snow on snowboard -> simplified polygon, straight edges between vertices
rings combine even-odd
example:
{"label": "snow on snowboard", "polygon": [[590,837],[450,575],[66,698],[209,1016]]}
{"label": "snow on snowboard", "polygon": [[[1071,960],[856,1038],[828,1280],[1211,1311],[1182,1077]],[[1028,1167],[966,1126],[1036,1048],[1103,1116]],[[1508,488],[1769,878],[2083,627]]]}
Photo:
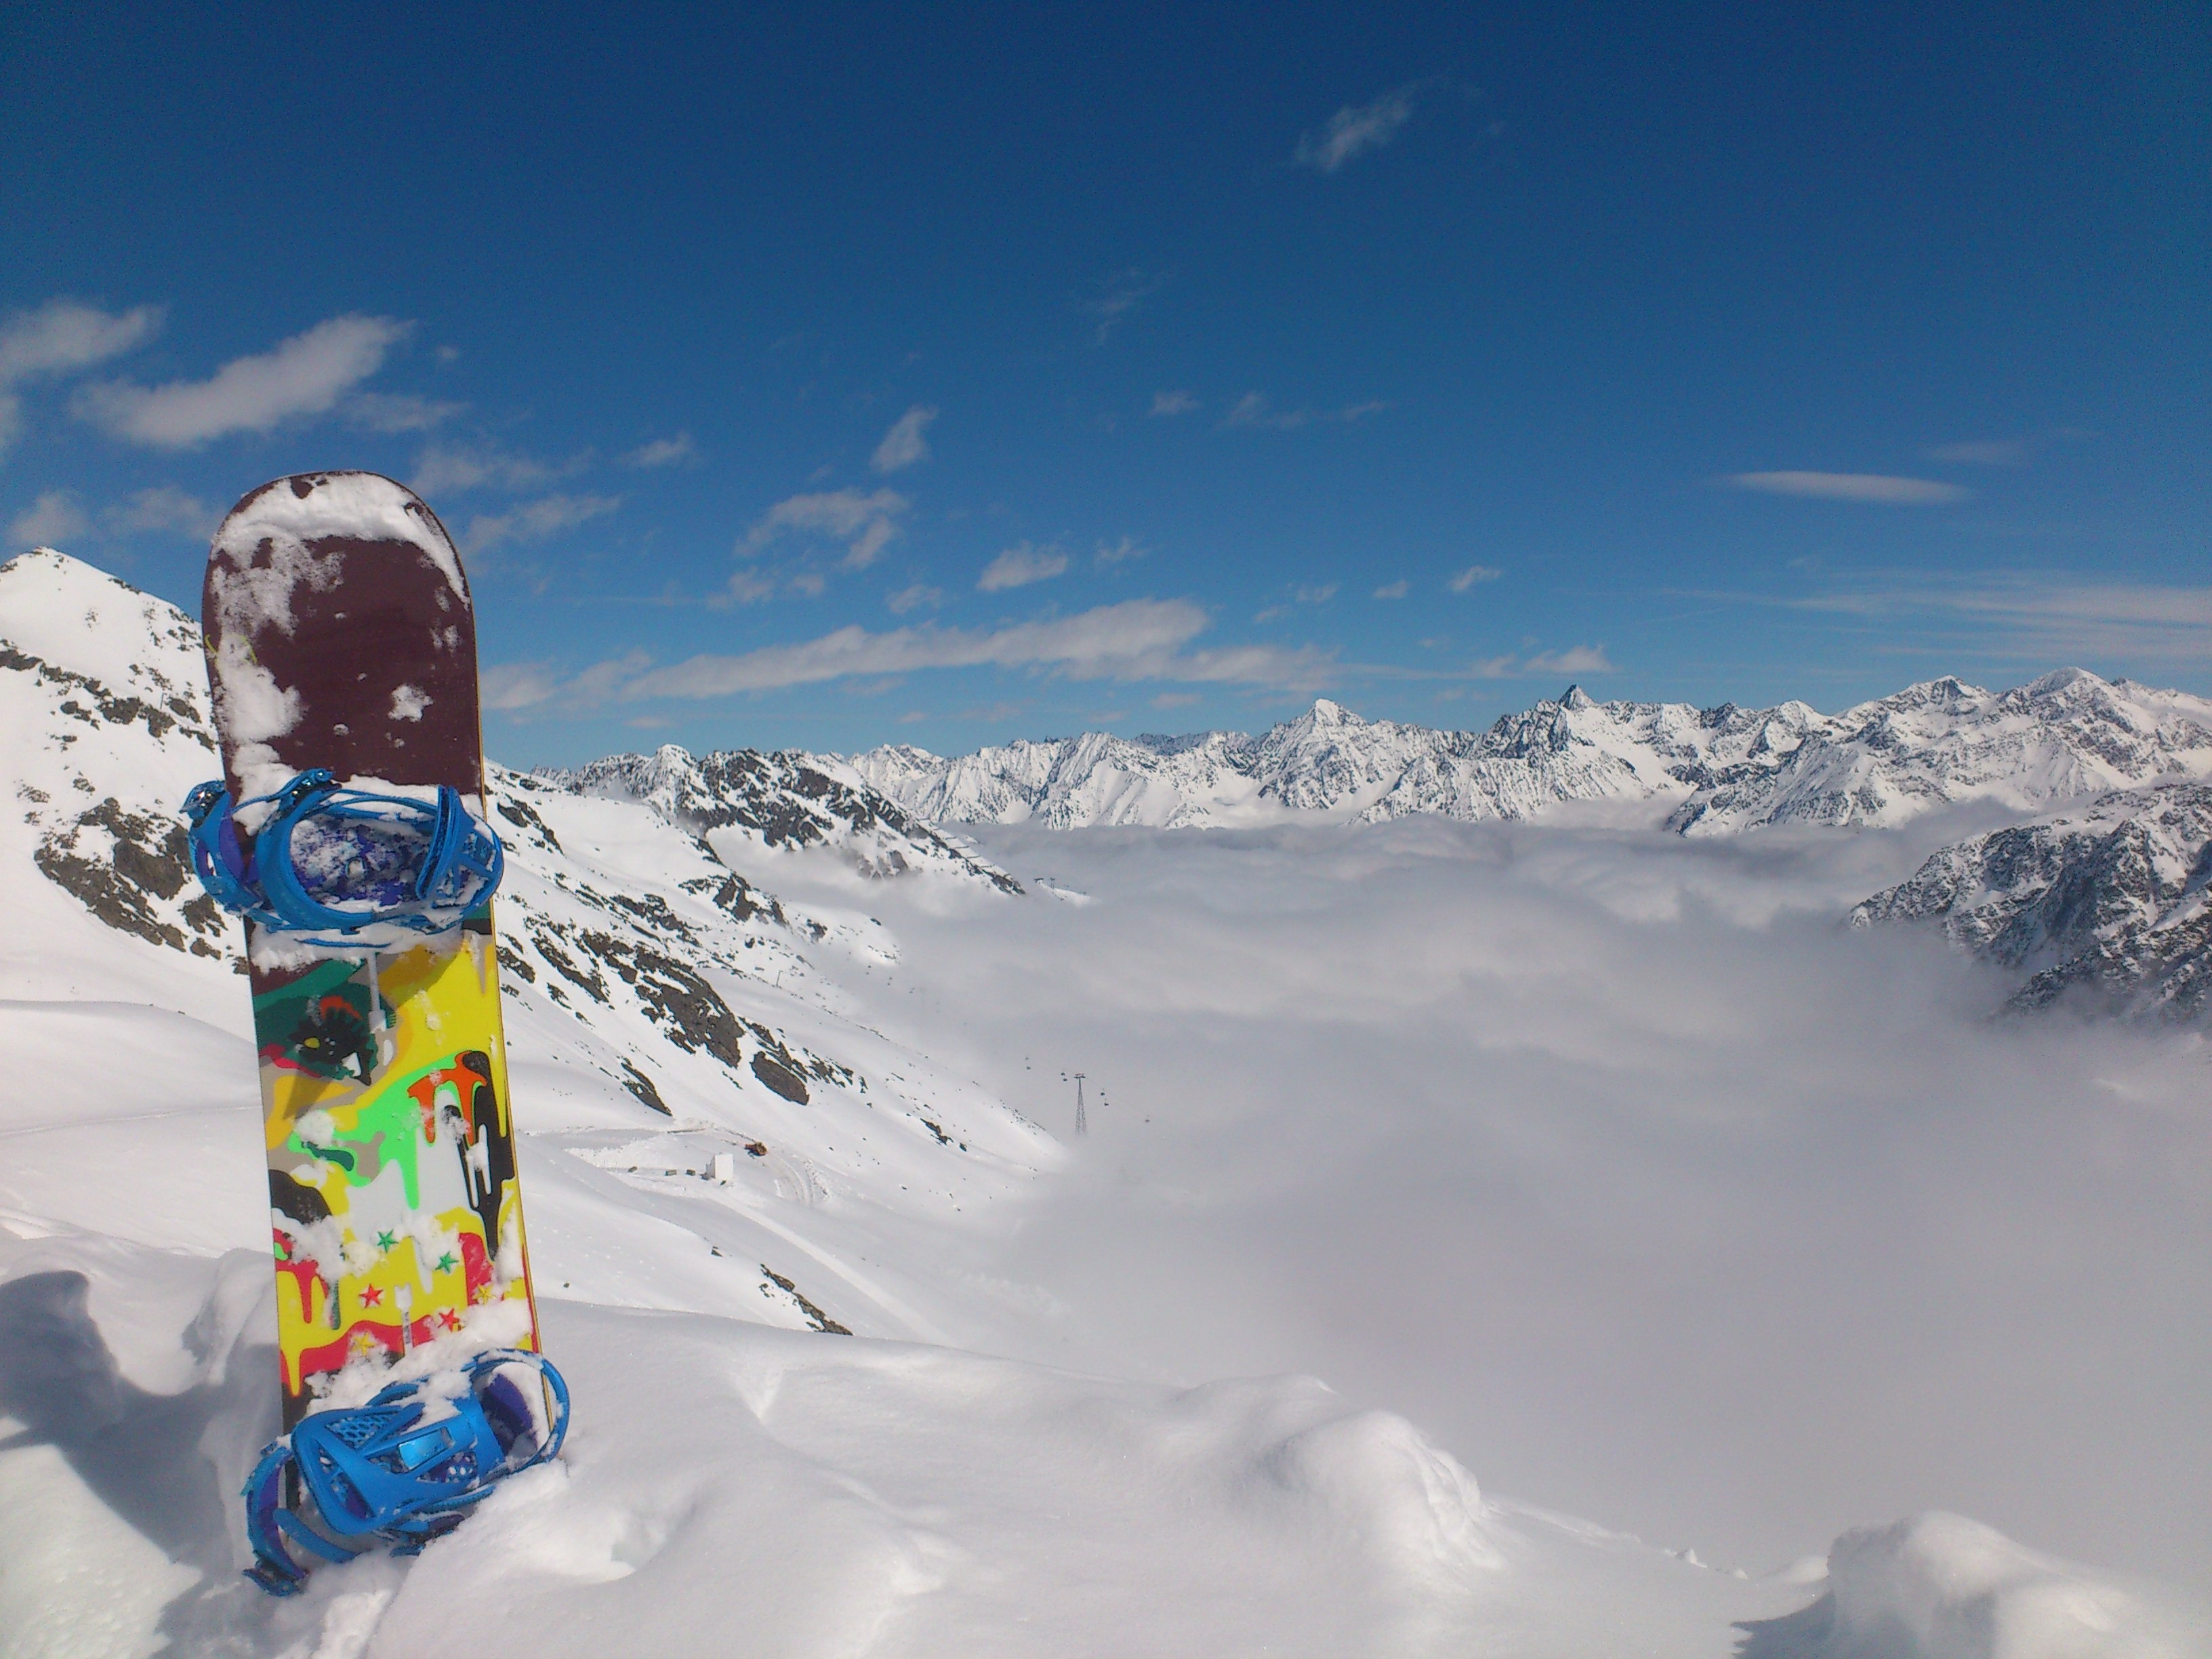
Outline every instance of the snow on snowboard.
{"label": "snow on snowboard", "polygon": [[491,906],[502,856],[484,815],[473,611],[456,549],[433,512],[404,487],[371,473],[337,471],[280,478],[245,496],[216,531],[204,587],[203,633],[225,773],[188,802],[194,863],[211,894],[246,918],[274,1243],[285,1437],[270,1447],[246,1492],[258,1581],[280,1593],[297,1587],[313,1559],[345,1559],[374,1542],[408,1550],[449,1528],[496,1478],[554,1455],[566,1424],[566,1392],[538,1347],[515,1163]]}

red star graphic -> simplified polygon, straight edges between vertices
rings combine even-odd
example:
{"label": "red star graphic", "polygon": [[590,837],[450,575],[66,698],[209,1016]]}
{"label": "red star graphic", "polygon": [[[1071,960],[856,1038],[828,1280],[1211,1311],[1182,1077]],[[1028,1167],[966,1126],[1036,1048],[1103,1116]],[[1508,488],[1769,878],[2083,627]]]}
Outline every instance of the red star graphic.
{"label": "red star graphic", "polygon": [[363,1306],[374,1306],[380,1304],[384,1296],[383,1289],[371,1285],[363,1288],[359,1294],[359,1298]]}

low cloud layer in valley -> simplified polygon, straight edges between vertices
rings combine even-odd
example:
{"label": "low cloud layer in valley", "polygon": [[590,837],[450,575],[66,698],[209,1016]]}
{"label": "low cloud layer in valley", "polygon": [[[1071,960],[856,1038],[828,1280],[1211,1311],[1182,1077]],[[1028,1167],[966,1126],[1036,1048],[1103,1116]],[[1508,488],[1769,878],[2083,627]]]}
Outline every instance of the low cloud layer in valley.
{"label": "low cloud layer in valley", "polygon": [[1923,935],[1851,933],[1840,921],[1856,898],[1906,875],[1945,835],[1781,832],[1703,844],[1655,834],[1422,821],[1377,826],[1207,832],[986,830],[982,845],[1008,867],[1088,898],[939,912],[893,889],[869,895],[909,949],[885,1019],[1064,1135],[1072,1127],[1074,1070],[1087,1073],[1091,1129],[1068,1185],[1012,1249],[1066,1301],[1067,1324],[1109,1334],[1131,1364],[1181,1377],[1304,1369],[1408,1413],[1497,1488],[1760,1571],[1851,1525],[1934,1504],[1963,1510],[2047,1547],[2145,1571],[2201,1579],[2212,1516],[2197,1475],[2212,1446],[2204,1396],[2212,1150],[2201,1036],[1993,1014],[2008,984]]}

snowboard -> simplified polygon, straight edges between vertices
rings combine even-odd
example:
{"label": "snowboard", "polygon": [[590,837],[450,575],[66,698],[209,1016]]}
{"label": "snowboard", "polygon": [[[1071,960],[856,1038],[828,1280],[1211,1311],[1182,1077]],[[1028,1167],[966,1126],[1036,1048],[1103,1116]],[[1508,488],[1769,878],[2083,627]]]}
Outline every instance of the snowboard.
{"label": "snowboard", "polygon": [[[491,902],[487,896],[455,933],[380,951],[314,949],[246,921],[267,1166],[286,1431],[319,1405],[358,1405],[388,1377],[448,1368],[485,1349],[539,1347],[515,1163]],[[282,477],[244,496],[216,532],[204,592],[204,636],[227,788],[240,804],[280,788],[304,769],[325,768],[343,784],[392,793],[454,788],[479,820],[484,810],[474,625],[470,592],[454,544],[429,507],[403,485],[370,472],[334,471]]]}

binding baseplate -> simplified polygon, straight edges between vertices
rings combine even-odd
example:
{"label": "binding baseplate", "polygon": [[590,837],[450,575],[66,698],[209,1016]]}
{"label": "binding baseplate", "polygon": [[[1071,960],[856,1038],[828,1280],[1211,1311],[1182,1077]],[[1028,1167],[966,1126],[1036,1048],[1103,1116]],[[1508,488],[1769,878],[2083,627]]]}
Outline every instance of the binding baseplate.
{"label": "binding baseplate", "polygon": [[204,889],[217,903],[301,945],[339,950],[392,947],[450,931],[490,897],[503,873],[503,852],[497,835],[447,786],[423,791],[423,798],[340,785],[328,770],[315,769],[301,773],[281,788],[235,803],[221,780],[198,785],[185,800],[192,862]]}
{"label": "binding baseplate", "polygon": [[452,1529],[500,1480],[556,1456],[566,1434],[569,1409],[567,1386],[553,1365],[536,1353],[505,1348],[482,1354],[460,1369],[387,1385],[362,1407],[315,1412],[265,1449],[244,1488],[248,1536],[257,1559],[246,1575],[273,1595],[289,1595],[303,1586],[314,1561],[346,1562],[377,1546],[407,1555]]}

